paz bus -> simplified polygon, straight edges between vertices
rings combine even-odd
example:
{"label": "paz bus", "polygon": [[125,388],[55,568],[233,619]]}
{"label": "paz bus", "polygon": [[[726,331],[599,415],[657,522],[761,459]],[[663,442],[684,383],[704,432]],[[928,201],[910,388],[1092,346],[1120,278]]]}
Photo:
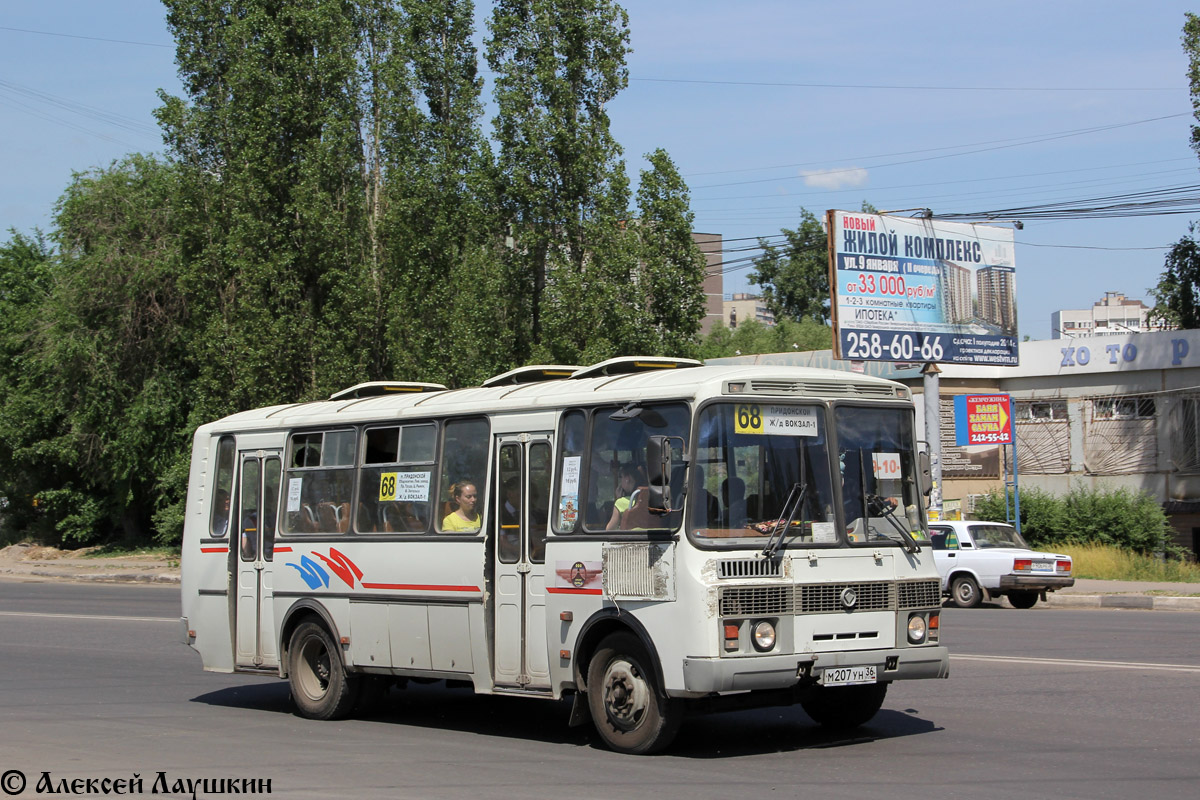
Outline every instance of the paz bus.
{"label": "paz bus", "polygon": [[622,753],[651,753],[668,746],[687,713],[797,703],[820,725],[848,730],[873,718],[894,680],[948,677],[948,652],[939,642],[940,583],[930,549],[923,505],[929,458],[917,450],[911,394],[902,384],[845,372],[774,366],[708,366],[686,359],[618,358],[588,367],[558,365],[523,367],[457,391],[426,383],[376,382],[351,387],[322,400],[241,412],[199,428],[194,436],[182,557],[182,635],[209,671],[270,674],[288,680],[299,715],[316,719],[342,718],[410,680],[445,680],[484,693],[573,700],[570,724],[592,723],[607,746]]}

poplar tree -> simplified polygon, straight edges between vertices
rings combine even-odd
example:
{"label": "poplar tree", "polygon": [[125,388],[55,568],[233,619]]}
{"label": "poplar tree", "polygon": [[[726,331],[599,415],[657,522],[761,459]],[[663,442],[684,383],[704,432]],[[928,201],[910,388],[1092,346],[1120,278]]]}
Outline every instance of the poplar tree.
{"label": "poplar tree", "polygon": [[619,233],[628,216],[629,187],[619,146],[611,135],[606,107],[627,84],[628,20],[626,12],[610,0],[498,0],[492,17],[486,55],[495,77],[495,137],[499,145],[498,164],[502,207],[510,228],[510,289],[517,315],[529,315],[529,328],[517,341],[517,355],[568,362],[598,355],[615,347],[602,341],[620,333],[598,327],[608,306],[626,301],[608,278],[636,256]]}

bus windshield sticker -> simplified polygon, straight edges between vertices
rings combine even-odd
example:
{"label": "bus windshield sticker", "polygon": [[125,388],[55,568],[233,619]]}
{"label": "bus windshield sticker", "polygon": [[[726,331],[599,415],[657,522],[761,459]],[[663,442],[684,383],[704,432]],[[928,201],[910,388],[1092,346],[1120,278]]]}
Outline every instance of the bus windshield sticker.
{"label": "bus windshield sticker", "polygon": [[563,458],[562,475],[560,491],[559,526],[561,530],[568,531],[574,530],[578,514],[578,502],[581,456],[572,456]]}
{"label": "bus windshield sticker", "polygon": [[303,478],[296,477],[289,479],[288,488],[287,511],[292,513],[300,511],[301,505],[301,498]]}
{"label": "bus windshield sticker", "polygon": [[830,522],[812,522],[812,535],[814,543],[835,543],[838,541],[836,531],[835,524]]}
{"label": "bus windshield sticker", "polygon": [[735,410],[735,433],[748,434],[814,437],[819,435],[816,409],[812,407],[784,406],[749,404],[738,404]]}
{"label": "bus windshield sticker", "polygon": [[899,453],[872,453],[873,476],[878,479],[898,479],[902,478],[902,474]]}
{"label": "bus windshield sticker", "polygon": [[425,502],[429,500],[429,491],[431,471],[421,472],[403,472],[395,474],[395,500],[410,502]]}

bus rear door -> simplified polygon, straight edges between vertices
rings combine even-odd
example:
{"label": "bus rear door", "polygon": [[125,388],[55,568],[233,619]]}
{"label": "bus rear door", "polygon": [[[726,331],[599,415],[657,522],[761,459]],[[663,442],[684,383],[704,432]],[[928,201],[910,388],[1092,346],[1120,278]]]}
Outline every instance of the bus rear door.
{"label": "bus rear door", "polygon": [[236,516],[238,535],[236,562],[237,583],[235,616],[236,644],[236,665],[244,667],[269,667],[278,665],[278,654],[275,640],[272,607],[272,575],[274,544],[281,479],[281,459],[279,451],[241,452]]}

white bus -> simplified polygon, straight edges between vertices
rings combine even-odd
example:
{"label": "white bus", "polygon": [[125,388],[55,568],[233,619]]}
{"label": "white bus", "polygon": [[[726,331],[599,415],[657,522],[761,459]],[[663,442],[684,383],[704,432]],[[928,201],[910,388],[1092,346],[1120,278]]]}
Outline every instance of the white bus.
{"label": "white bus", "polygon": [[478,692],[556,699],[573,695],[572,725],[592,721],[606,745],[620,752],[649,753],[669,745],[685,712],[799,703],[822,726],[850,729],[873,718],[894,680],[947,677],[948,653],[939,643],[940,587],[921,506],[928,459],[917,452],[912,397],[904,385],[851,373],[786,367],[714,367],[683,359],[621,357],[589,367],[525,367],[462,390],[412,383],[364,383],[317,402],[262,408],[202,426],[195,434],[183,545],[182,634],[210,671],[264,673],[288,678],[299,714],[318,720],[343,717],[411,678],[468,683]]}

